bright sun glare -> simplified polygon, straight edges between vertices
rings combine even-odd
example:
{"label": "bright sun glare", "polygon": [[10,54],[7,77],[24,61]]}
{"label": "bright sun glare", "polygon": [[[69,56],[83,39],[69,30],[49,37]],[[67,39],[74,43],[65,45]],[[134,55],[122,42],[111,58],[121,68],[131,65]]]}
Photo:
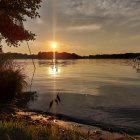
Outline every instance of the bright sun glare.
{"label": "bright sun glare", "polygon": [[52,47],[53,49],[57,48],[57,43],[56,42],[52,42]]}
{"label": "bright sun glare", "polygon": [[61,72],[59,68],[55,66],[51,67],[49,70],[49,74],[55,76]]}

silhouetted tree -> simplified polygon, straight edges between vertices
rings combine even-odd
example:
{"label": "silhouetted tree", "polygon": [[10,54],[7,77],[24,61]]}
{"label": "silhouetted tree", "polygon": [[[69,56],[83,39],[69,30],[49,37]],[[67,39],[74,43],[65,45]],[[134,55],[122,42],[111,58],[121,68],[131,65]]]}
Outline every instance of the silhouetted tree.
{"label": "silhouetted tree", "polygon": [[30,31],[25,29],[23,25],[23,22],[26,21],[26,17],[33,19],[40,16],[39,15],[38,11],[36,10],[40,8],[40,4],[42,0],[0,0],[0,42],[4,39],[8,46],[13,46],[17,47],[19,44],[19,42],[21,42],[25,40],[27,41],[30,40],[34,40],[35,38],[35,34],[31,33]]}
{"label": "silhouetted tree", "polygon": [[2,45],[0,45],[0,53],[4,52],[2,50]]}

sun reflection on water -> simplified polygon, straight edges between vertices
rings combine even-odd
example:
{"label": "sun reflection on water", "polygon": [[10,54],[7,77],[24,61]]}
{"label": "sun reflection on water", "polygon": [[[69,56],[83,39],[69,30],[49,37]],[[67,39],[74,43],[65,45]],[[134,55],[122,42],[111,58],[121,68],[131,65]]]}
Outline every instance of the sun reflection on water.
{"label": "sun reflection on water", "polygon": [[60,72],[60,68],[59,68],[55,65],[53,65],[49,70],[49,74],[55,76],[59,74]]}

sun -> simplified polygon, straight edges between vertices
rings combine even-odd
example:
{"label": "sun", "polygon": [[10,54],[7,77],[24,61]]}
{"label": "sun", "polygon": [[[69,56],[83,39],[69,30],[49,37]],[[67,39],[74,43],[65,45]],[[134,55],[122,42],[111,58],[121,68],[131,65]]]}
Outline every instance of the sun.
{"label": "sun", "polygon": [[57,43],[56,42],[52,42],[52,48],[55,49],[57,48]]}

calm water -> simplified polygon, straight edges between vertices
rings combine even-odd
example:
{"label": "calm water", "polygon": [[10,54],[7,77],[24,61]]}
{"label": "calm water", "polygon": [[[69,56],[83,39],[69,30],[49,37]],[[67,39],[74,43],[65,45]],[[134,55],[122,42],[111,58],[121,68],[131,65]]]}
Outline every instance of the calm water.
{"label": "calm water", "polygon": [[[73,60],[59,61],[57,67],[58,68],[57,72],[52,70],[51,61],[45,60],[36,60],[35,63],[37,68],[35,74],[32,87],[32,91],[37,91],[38,96],[36,101],[30,103],[28,108],[46,111],[48,108],[50,100],[55,97],[58,92],[60,92],[61,102],[57,107],[55,104],[51,111],[52,112],[57,113],[69,116],[87,123],[91,125],[95,123],[104,124],[111,126],[124,128],[125,130],[136,131],[140,133],[140,72],[133,68],[133,63],[129,60]],[[28,76],[28,80],[30,84],[30,82],[33,71],[33,66],[31,60],[18,60],[22,66],[23,65]]]}

